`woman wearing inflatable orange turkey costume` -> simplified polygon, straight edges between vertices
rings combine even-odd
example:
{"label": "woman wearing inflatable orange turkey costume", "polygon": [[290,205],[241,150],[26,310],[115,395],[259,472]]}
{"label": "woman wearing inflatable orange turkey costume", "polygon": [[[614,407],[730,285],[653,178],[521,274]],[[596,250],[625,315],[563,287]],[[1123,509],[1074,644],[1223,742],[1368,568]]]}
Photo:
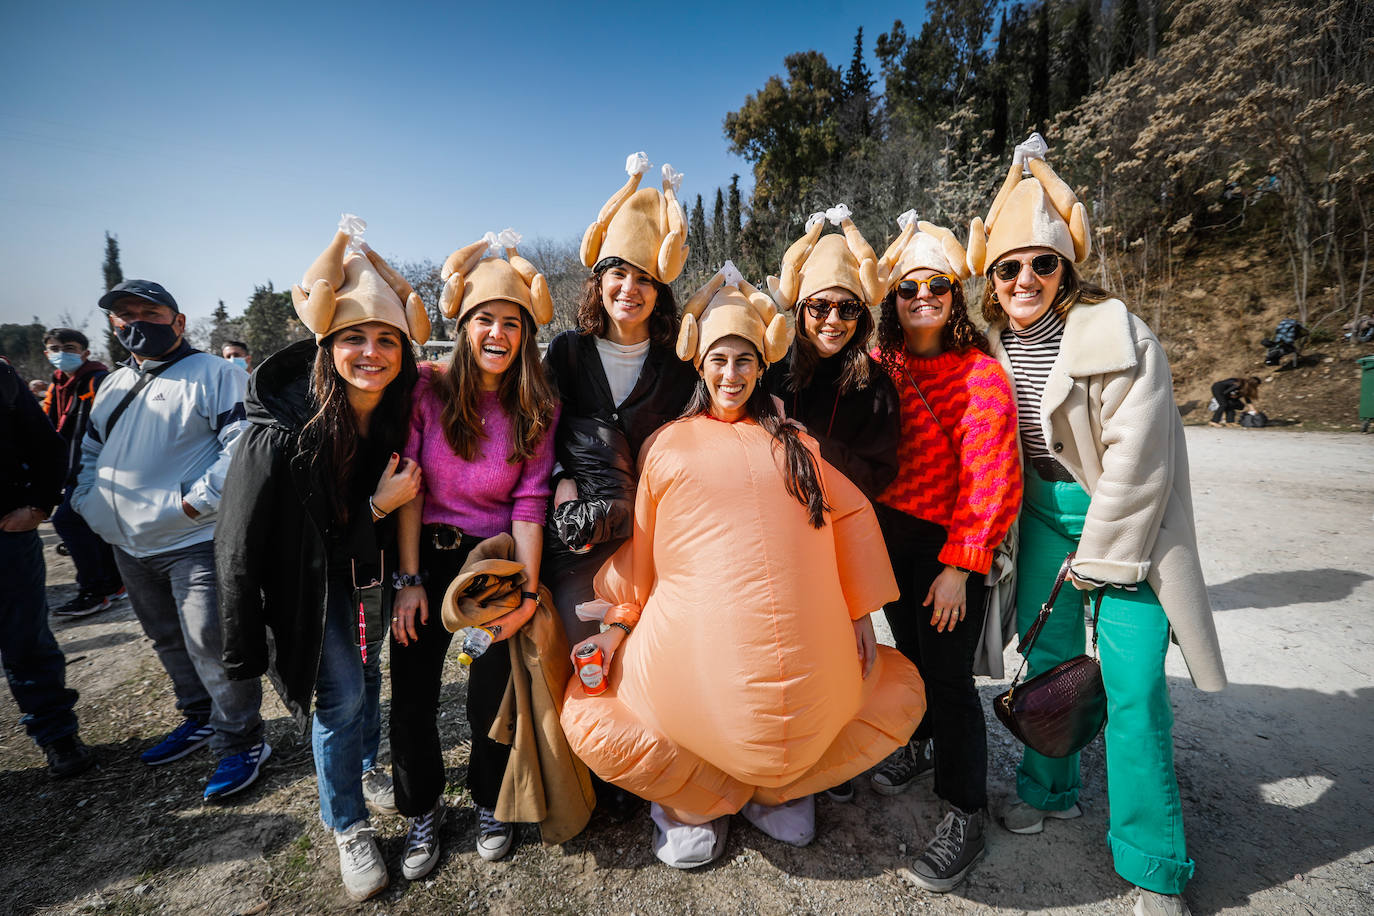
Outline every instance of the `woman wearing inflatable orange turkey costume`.
{"label": "woman wearing inflatable orange turkey costume", "polygon": [[737,811],[778,840],[804,846],[814,837],[814,793],[859,774],[905,742],[924,711],[924,690],[915,668],[892,649],[876,646],[869,614],[898,594],[873,511],[856,487],[820,458],[816,442],[783,419],[757,381],[765,365],[785,354],[791,335],[784,316],[728,264],[686,304],[677,355],[696,364],[701,380],[683,419],[664,427],[649,441],[642,456],[632,536],[598,574],[595,592],[611,604],[605,633],[591,637],[606,657],[610,689],[590,698],[576,677],[570,682],[561,721],[576,754],[603,778],[653,802],[656,855],[669,865],[686,868],[708,863],[723,850],[729,814]]}

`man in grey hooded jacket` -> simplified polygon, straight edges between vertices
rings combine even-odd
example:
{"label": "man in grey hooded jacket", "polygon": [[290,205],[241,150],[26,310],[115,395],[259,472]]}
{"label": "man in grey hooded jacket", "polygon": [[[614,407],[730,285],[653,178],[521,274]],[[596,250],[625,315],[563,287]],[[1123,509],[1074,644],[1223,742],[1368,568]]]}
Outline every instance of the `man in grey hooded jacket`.
{"label": "man in grey hooded jacket", "polygon": [[221,759],[204,792],[207,799],[229,796],[251,785],[271,750],[263,739],[260,681],[230,681],[222,664],[213,540],[221,490],[237,439],[248,426],[243,405],[247,377],[243,370],[227,361],[195,349],[183,340],[186,320],[172,296],[158,283],[131,279],[116,286],[100,300],[121,343],[134,355],[128,364],[111,373],[96,395],[82,445],[82,467],[71,503],[92,529],[110,544],[136,614],[171,679],[184,722],[141,757],[148,766],[170,763],[208,744]]}

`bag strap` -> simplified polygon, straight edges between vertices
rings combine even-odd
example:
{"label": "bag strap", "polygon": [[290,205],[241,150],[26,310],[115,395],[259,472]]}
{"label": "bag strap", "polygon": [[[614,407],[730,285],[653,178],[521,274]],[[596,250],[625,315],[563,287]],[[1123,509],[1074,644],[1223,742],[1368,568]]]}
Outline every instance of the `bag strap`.
{"label": "bag strap", "polygon": [[103,435],[103,440],[108,443],[109,437],[117,422],[136,397],[151,381],[155,377],[160,375],[185,357],[200,351],[192,348],[175,356],[170,360],[162,365],[141,373],[137,382],[125,395],[110,414]]}
{"label": "bag strap", "polygon": [[[1052,612],[1054,603],[1071,570],[1071,564],[1077,552],[1070,552],[1061,565],[1050,593],[1037,615],[1037,618],[1018,645],[1017,650],[1022,656],[1022,663],[1012,681],[1012,689],[1018,684],[1028,662],[1028,656]],[[1092,642],[1093,655],[1097,656],[1098,624],[1101,605],[1106,589],[1098,587],[1094,600],[1094,612],[1092,622],[1093,635]]]}
{"label": "bag strap", "polygon": [[954,445],[952,437],[944,428],[938,417],[929,404],[923,393],[903,359],[903,370],[909,383],[915,391],[936,425],[948,442],[952,450],[954,450]]}

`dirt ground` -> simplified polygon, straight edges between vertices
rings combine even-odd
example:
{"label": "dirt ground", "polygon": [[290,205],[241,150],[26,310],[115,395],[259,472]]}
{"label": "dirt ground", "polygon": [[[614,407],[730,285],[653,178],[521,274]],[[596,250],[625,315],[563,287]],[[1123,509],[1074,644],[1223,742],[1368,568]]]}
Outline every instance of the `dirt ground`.
{"label": "dirt ground", "polygon": [[[818,839],[806,850],[781,846],[736,817],[725,856],[713,866],[684,874],[658,864],[650,851],[647,815],[617,825],[598,815],[584,834],[561,848],[541,846],[534,831],[522,828],[514,854],[499,864],[482,863],[473,850],[475,815],[461,788],[468,745],[461,704],[466,681],[455,661],[447,673],[443,724],[452,813],[442,832],[444,855],[430,879],[410,885],[398,876],[403,824],[399,817],[377,818],[394,884],[376,900],[353,906],[342,894],[332,840],[319,822],[311,754],[271,692],[264,710],[274,751],[261,784],[233,805],[202,805],[200,792],[213,764],[204,752],[159,769],[143,767],[136,755],[178,722],[166,678],[127,605],[80,621],[53,621],[80,699],[82,734],[99,756],[100,768],[70,782],[52,782],[21,728],[9,691],[0,692],[0,793],[7,822],[0,834],[0,909],[7,913],[403,914],[442,912],[553,913],[1128,913],[1133,897],[1112,869],[1104,838],[1107,814],[1101,741],[1084,752],[1083,819],[1050,823],[1042,835],[1024,838],[990,827],[987,856],[960,890],[942,897],[907,886],[898,874],[929,838],[942,813],[926,783],[893,800],[879,796],[861,779],[854,804],[818,800]],[[1220,695],[1194,691],[1176,649],[1167,661],[1176,715],[1177,765],[1196,876],[1186,892],[1194,913],[1374,913],[1374,654],[1374,486],[1374,434],[1188,429],[1204,563],[1232,685]],[[995,813],[1013,796],[1017,745],[989,713],[991,805]],[[72,594],[71,569],[46,529],[50,605]],[[986,704],[1003,683],[980,682]]]}

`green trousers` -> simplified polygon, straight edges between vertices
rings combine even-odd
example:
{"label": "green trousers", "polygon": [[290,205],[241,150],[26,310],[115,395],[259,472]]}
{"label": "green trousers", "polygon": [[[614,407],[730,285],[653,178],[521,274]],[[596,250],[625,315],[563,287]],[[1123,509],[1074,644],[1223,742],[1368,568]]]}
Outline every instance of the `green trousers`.
{"label": "green trousers", "polygon": [[[1162,894],[1180,894],[1195,869],[1186,852],[1180,799],[1173,762],[1172,711],[1163,667],[1169,639],[1168,621],[1153,590],[1143,581],[1135,592],[1108,587],[1102,602],[1098,627],[1098,648],[1108,705],[1105,741],[1108,798],[1110,806],[1108,840],[1117,873],[1132,884]],[[1024,636],[1033,622],[1065,556],[1077,547],[1091,497],[1076,483],[1046,482],[1027,466],[1020,529],[1017,612],[1019,633]],[[1064,810],[1076,803],[1080,786],[1079,757],[1048,758],[1027,748],[1017,772],[1019,798],[1042,810]],[[1028,660],[1030,677],[1085,651],[1084,593],[1065,585]]]}

